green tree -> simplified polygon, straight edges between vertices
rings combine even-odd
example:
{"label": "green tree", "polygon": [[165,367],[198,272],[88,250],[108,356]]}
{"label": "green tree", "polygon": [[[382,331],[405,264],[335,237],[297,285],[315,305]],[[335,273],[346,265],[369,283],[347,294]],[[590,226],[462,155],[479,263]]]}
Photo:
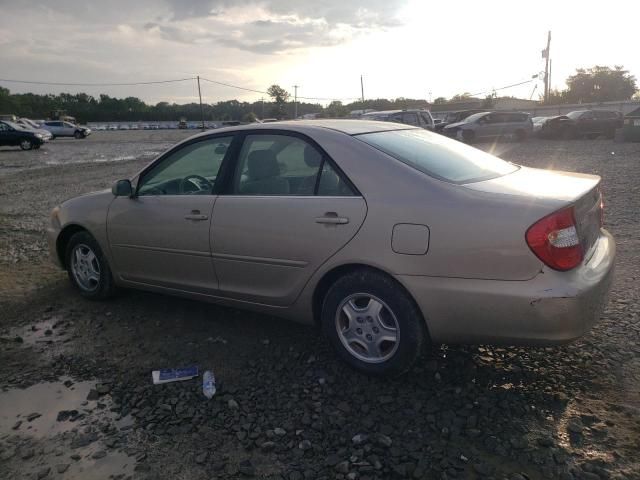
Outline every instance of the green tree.
{"label": "green tree", "polygon": [[281,119],[286,117],[286,113],[285,106],[291,95],[284,89],[278,85],[274,84],[268,88],[267,93],[272,99],[275,104],[272,110],[272,115],[277,118]]}
{"label": "green tree", "polygon": [[448,100],[444,97],[438,97],[432,101],[434,105],[439,105],[448,103]]}
{"label": "green tree", "polygon": [[582,103],[627,100],[631,98],[637,91],[636,78],[621,66],[615,66],[613,69],[606,66],[595,66],[588,69],[577,69],[575,74],[569,77],[566,82],[567,86],[566,97],[569,103]]}
{"label": "green tree", "polygon": [[325,116],[329,118],[341,118],[346,117],[349,113],[349,109],[343,105],[341,101],[332,101],[325,109]]}

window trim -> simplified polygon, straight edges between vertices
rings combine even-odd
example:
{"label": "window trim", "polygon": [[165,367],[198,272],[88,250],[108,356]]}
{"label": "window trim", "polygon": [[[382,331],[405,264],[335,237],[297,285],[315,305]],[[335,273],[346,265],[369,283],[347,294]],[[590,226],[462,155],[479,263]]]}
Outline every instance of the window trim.
{"label": "window trim", "polygon": [[[136,177],[136,187],[133,196],[136,199],[139,195],[139,189],[145,176],[151,171],[168,158],[180,150],[196,143],[214,140],[218,138],[232,137],[229,147],[223,158],[217,178],[209,195],[219,195],[218,191],[221,187],[220,183],[224,182],[225,164],[229,163],[229,159],[233,153],[234,144],[237,140],[237,132],[221,132],[214,134],[194,137],[186,140],[175,145],[165,152],[159,157],[143,169]],[[216,181],[219,176],[221,178],[221,182]]]}
{"label": "window trim", "polygon": [[[236,137],[229,150],[233,150],[227,163],[225,172],[220,185],[220,189],[217,194],[223,196],[253,198],[276,198],[280,197],[293,198],[357,198],[363,196],[352,181],[338,165],[316,141],[305,134],[292,130],[276,129],[264,129],[251,129],[236,131]],[[320,168],[324,167],[324,161],[328,162],[334,170],[345,182],[353,192],[352,196],[345,197],[337,196],[317,196],[317,190],[319,183],[320,174],[317,175],[313,195],[246,195],[233,193],[233,179],[239,161],[239,157],[246,137],[251,135],[280,135],[294,137],[301,139],[311,145],[321,154],[323,159],[321,163]],[[221,167],[221,173],[225,166],[226,156]],[[234,142],[236,142],[234,149]]]}

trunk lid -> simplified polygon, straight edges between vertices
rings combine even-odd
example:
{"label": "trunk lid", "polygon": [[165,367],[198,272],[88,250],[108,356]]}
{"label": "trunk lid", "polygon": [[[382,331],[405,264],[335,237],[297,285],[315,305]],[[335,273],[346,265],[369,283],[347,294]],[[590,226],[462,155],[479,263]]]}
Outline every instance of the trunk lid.
{"label": "trunk lid", "polygon": [[513,173],[489,180],[464,185],[464,187],[477,191],[501,195],[510,195],[522,197],[529,197],[537,203],[544,204],[548,214],[573,204],[577,231],[583,248],[585,260],[590,257],[592,248],[598,238],[602,224],[602,195],[599,187],[601,178],[595,175],[547,170],[522,167]]}

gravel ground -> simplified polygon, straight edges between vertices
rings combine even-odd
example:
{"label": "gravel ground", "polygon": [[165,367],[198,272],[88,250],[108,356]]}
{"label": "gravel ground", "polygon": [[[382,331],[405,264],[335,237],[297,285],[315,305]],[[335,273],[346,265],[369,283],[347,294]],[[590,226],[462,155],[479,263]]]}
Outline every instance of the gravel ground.
{"label": "gravel ground", "polygon": [[[499,348],[483,346],[438,346],[407,375],[395,380],[369,379],[343,366],[313,328],[233,309],[142,292],[126,291],[106,304],[85,301],[72,291],[66,277],[48,263],[43,233],[50,208],[66,198],[110,185],[113,180],[133,174],[153,156],[187,134],[172,132],[97,132],[86,140],[57,140],[37,151],[0,150],[0,478],[157,478],[200,479],[222,478],[327,479],[447,478],[544,479],[640,479],[640,332],[639,317],[640,145],[598,141],[530,141],[522,144],[480,145],[509,160],[529,166],[595,173],[603,177],[607,226],[616,237],[619,253],[615,284],[601,320],[585,338],[560,348]],[[219,391],[210,402],[202,395],[199,380],[152,386],[150,370],[188,364],[215,371]]]}

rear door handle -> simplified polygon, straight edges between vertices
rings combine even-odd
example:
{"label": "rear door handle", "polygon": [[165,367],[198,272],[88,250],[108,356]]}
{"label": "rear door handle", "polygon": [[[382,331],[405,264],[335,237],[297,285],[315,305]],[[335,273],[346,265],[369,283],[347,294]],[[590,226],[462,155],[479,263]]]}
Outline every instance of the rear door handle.
{"label": "rear door handle", "polygon": [[338,216],[336,212],[327,212],[324,216],[315,218],[315,223],[326,224],[348,224],[350,220],[346,217],[342,217]]}
{"label": "rear door handle", "polygon": [[208,215],[201,214],[199,210],[192,210],[190,214],[186,215],[184,218],[188,220],[197,221],[203,221],[208,219]]}

